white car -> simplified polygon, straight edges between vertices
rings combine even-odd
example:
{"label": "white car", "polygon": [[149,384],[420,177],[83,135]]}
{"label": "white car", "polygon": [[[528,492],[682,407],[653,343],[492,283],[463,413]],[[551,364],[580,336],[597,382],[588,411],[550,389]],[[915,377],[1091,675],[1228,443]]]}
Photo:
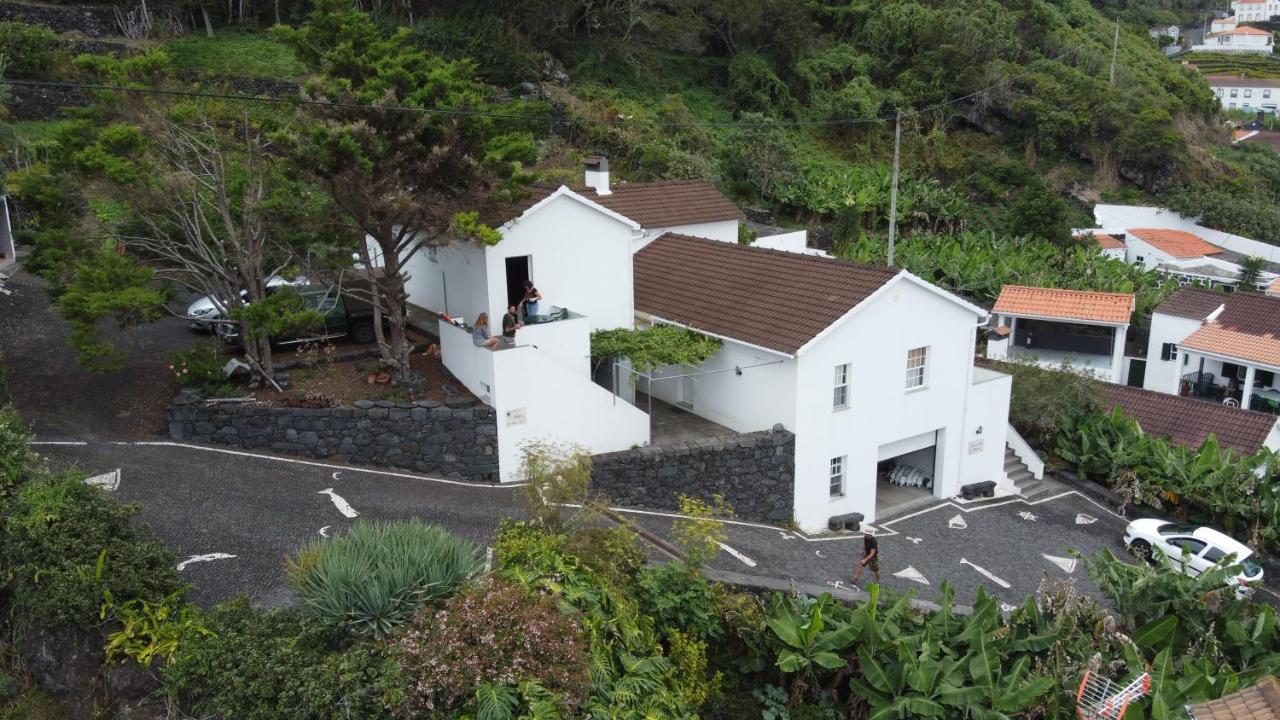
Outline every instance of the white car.
{"label": "white car", "polygon": [[1154,561],[1158,553],[1168,558],[1173,566],[1181,569],[1185,574],[1194,577],[1210,569],[1229,556],[1234,556],[1233,564],[1240,566],[1240,573],[1234,578],[1237,594],[1246,594],[1249,588],[1262,584],[1263,570],[1253,553],[1247,546],[1220,532],[1210,528],[1155,519],[1139,519],[1128,524],[1124,536],[1124,542],[1133,552],[1149,561]]}
{"label": "white car", "polygon": [[[207,295],[199,298],[189,305],[185,315],[191,329],[206,332],[212,331],[217,323],[224,315],[225,307],[220,307],[213,297]],[[268,290],[288,285],[301,285],[306,284],[306,278],[299,278],[291,281],[279,276],[273,276],[265,283]],[[241,299],[247,298],[247,291],[241,290]]]}

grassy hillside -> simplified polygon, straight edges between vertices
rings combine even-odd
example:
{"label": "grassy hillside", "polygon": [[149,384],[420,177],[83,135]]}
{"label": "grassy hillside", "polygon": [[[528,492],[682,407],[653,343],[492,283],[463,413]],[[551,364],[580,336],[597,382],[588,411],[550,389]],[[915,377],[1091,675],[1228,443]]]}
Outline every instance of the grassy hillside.
{"label": "grassy hillside", "polygon": [[1280,58],[1269,56],[1245,55],[1222,53],[1189,53],[1178,58],[1194,64],[1203,75],[1232,75],[1256,78],[1280,78]]}

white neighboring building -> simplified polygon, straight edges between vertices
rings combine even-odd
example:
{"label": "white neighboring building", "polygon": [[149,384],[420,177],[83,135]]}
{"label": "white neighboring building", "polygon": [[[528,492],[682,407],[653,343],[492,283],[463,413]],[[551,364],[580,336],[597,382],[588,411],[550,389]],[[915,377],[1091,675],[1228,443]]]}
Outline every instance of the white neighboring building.
{"label": "white neighboring building", "polygon": [[1280,414],[1280,325],[1280,299],[1257,293],[1219,293],[1190,287],[1180,291],[1156,308],[1152,316],[1144,387],[1149,390],[1197,398],[1273,414]]}
{"label": "white neighboring building", "polygon": [[1262,54],[1270,54],[1274,52],[1274,41],[1272,33],[1268,31],[1248,26],[1238,26],[1230,30],[1213,32],[1206,36],[1203,44],[1191,46],[1193,51],[1208,52],[1220,52]]}
{"label": "white neighboring building", "polygon": [[997,317],[998,329],[988,341],[987,358],[998,360],[1028,360],[1051,369],[1067,366],[1079,372],[1109,383],[1123,382],[1125,341],[1136,302],[1132,293],[1113,293],[1007,285],[1002,288],[992,312]]}
{"label": "white neighboring building", "polygon": [[[805,248],[802,232],[758,239],[759,248],[737,244],[740,210],[708,183],[653,183],[610,187],[598,165],[587,172],[593,189],[544,188],[497,227],[502,240],[487,248],[461,242],[415,258],[409,269],[409,302],[472,323],[479,312],[489,312],[492,333],[500,333],[501,314],[528,278],[544,295],[539,320],[517,331],[514,346],[493,351],[473,344],[469,328],[441,320],[442,361],[459,382],[497,411],[500,481],[519,481],[521,444],[541,439],[573,443],[599,454],[645,445],[653,438],[650,417],[631,400],[671,404],[735,432],[763,431],[780,425],[795,434],[794,521],[806,531],[824,529],[831,517],[855,513],[874,521],[879,496],[952,497],[966,484],[991,480],[1008,493],[1021,488],[1007,473],[1006,441],[1038,478],[1042,466],[1007,425],[1011,377],[973,365],[976,333],[987,312],[906,272],[830,259]],[[609,381],[593,382],[589,333],[601,329],[641,327],[656,323],[675,324],[722,340],[722,348],[703,364],[633,375],[624,362],[604,369]],[[892,487],[885,481],[891,463],[916,468],[933,483],[931,491]]]}
{"label": "white neighboring building", "polygon": [[1087,230],[1073,232],[1074,237],[1079,241],[1097,248],[1102,255],[1111,259],[1125,262],[1127,249],[1123,235],[1115,235]]}
{"label": "white neighboring building", "polygon": [[1215,33],[1229,31],[1235,29],[1238,25],[1238,19],[1234,15],[1223,18],[1214,18],[1211,23],[1210,28],[1210,33]]}
{"label": "white neighboring building", "polygon": [[1251,111],[1262,110],[1274,114],[1280,104],[1280,80],[1217,75],[1205,77],[1223,109]]}
{"label": "white neighboring building", "polygon": [[1162,35],[1171,37],[1176,45],[1180,35],[1180,30],[1177,25],[1170,25],[1166,26],[1157,26],[1149,28],[1149,33],[1150,37],[1158,39]]}
{"label": "white neighboring building", "polygon": [[1264,22],[1269,21],[1274,15],[1280,15],[1280,1],[1274,0],[1232,0],[1231,7],[1237,22],[1259,21]]}

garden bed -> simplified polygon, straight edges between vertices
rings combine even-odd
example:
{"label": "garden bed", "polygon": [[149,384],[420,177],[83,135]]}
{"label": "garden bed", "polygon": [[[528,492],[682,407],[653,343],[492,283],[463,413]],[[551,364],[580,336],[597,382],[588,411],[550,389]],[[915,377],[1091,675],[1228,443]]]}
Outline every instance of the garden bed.
{"label": "garden bed", "polygon": [[411,358],[411,367],[417,375],[426,381],[416,389],[394,387],[388,384],[386,375],[380,372],[378,356],[328,362],[323,360],[313,363],[305,363],[289,372],[291,385],[284,393],[258,392],[259,399],[269,400],[279,405],[295,407],[323,407],[350,406],[355,400],[388,400],[396,402],[411,402],[423,400],[443,401],[455,397],[473,397],[463,386],[448,375],[439,358],[416,353]]}

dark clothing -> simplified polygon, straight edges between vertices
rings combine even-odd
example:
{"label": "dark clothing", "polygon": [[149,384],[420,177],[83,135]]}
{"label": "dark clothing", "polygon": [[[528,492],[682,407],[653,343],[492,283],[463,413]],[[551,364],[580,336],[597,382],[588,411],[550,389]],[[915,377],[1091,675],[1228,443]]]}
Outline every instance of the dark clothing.
{"label": "dark clothing", "polygon": [[507,312],[502,319],[502,333],[503,337],[514,339],[518,323],[518,319],[516,315]]}
{"label": "dark clothing", "polygon": [[864,556],[870,554],[872,550],[878,550],[878,542],[876,538],[872,536],[864,536]]}
{"label": "dark clothing", "polygon": [[[863,556],[865,566],[874,572],[879,573],[879,568],[878,542],[875,537],[868,536],[864,536],[864,551]],[[872,556],[873,550],[875,554]]]}

